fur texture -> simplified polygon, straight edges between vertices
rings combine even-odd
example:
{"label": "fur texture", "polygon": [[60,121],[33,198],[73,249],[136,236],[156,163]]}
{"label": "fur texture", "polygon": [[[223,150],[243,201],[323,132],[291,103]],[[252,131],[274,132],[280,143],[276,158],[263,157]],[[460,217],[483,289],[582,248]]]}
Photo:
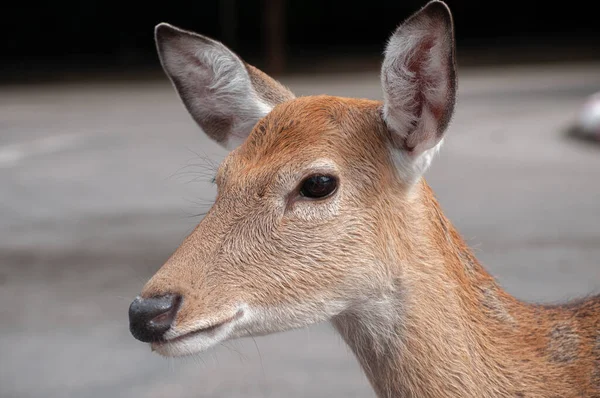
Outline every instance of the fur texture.
{"label": "fur texture", "polygon": [[443,135],[450,121],[453,112],[456,92],[456,81],[453,26],[451,13],[444,3],[435,1],[428,4],[419,12],[400,25],[388,41],[381,72],[384,102],[383,117],[392,134],[392,141],[397,151],[395,156],[397,165],[405,180],[413,181],[421,176],[429,166],[433,157],[441,145]]}
{"label": "fur texture", "polygon": [[239,57],[221,43],[201,35],[179,29],[163,22],[156,27],[155,36],[161,64],[181,97],[188,111],[206,134],[228,149],[233,149],[245,140],[257,121],[268,114],[276,103],[293,98],[293,94],[288,90],[262,72],[250,65],[245,64]]}
{"label": "fur texture", "polygon": [[[184,299],[165,341],[153,343],[153,348],[165,356],[194,354],[227,339],[278,332],[330,320],[352,349],[379,397],[600,397],[600,296],[558,306],[525,304],[505,293],[479,263],[444,214],[422,175],[439,146],[454,107],[455,83],[451,16],[445,4],[433,1],[399,28],[390,40],[381,74],[385,102],[322,96],[296,98],[263,73],[245,65],[219,42],[163,26],[156,31],[163,63],[188,109],[209,135],[221,143],[248,136],[222,163],[217,174],[218,196],[208,214],[143,289],[143,297],[177,292]],[[297,194],[304,178],[314,174],[334,175],[339,181],[336,192],[323,200],[310,200]],[[229,120],[209,126],[213,118]]]}

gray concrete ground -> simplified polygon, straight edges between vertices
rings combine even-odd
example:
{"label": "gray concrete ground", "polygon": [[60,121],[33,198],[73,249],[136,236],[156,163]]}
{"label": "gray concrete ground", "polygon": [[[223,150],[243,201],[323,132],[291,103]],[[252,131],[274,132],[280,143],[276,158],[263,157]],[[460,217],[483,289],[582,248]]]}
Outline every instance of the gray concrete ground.
{"label": "gray concrete ground", "polygon": [[[0,96],[0,397],[306,397],[374,397],[353,356],[327,324],[267,337],[229,342],[194,359],[168,360],[151,353],[147,346],[133,339],[128,332],[127,309],[131,299],[197,222],[214,196],[208,158],[217,163],[226,153],[204,136],[189,118],[166,79],[148,82],[53,85],[2,88]],[[564,139],[563,134],[587,95],[600,89],[600,64],[461,70],[459,104],[443,150],[427,175],[449,217],[453,220],[487,266],[510,292],[529,300],[556,301],[599,290],[600,284],[600,148]],[[380,99],[377,74],[373,73],[292,77],[283,80],[300,95],[328,93]]]}

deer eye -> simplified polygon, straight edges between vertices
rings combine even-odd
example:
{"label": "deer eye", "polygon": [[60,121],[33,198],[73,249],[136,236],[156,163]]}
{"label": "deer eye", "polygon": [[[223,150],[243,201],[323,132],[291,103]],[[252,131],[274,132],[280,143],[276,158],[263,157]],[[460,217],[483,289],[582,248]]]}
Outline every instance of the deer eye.
{"label": "deer eye", "polygon": [[332,194],[336,190],[337,186],[337,180],[335,177],[327,175],[314,175],[305,179],[302,183],[300,189],[300,195],[304,197],[314,199],[318,199],[326,197]]}

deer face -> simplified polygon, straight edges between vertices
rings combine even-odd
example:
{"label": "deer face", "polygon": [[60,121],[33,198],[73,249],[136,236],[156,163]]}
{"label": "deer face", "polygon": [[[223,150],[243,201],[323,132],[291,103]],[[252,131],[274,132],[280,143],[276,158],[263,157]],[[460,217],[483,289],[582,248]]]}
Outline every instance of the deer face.
{"label": "deer face", "polygon": [[432,2],[398,28],[390,40],[382,68],[383,102],[322,96],[297,98],[273,79],[244,62],[219,42],[161,23],[155,33],[162,64],[189,112],[207,135],[232,150],[217,171],[217,199],[206,216],[144,288],[130,308],[130,328],[135,337],[150,344],[162,355],[174,356],[195,353],[227,339],[283,331],[330,319],[381,294],[389,286],[390,226],[388,216],[391,203],[411,206],[411,193],[439,145],[453,108],[455,90],[452,21],[444,3]]}

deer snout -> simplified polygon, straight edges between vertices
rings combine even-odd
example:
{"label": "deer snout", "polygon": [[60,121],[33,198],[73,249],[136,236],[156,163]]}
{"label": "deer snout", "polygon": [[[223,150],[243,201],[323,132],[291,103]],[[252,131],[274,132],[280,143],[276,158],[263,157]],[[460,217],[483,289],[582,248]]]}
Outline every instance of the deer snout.
{"label": "deer snout", "polygon": [[130,331],[135,338],[143,342],[161,342],[166,331],[170,329],[179,309],[182,299],[180,295],[172,294],[167,295],[144,298],[138,296],[131,304],[129,308],[129,313]]}

